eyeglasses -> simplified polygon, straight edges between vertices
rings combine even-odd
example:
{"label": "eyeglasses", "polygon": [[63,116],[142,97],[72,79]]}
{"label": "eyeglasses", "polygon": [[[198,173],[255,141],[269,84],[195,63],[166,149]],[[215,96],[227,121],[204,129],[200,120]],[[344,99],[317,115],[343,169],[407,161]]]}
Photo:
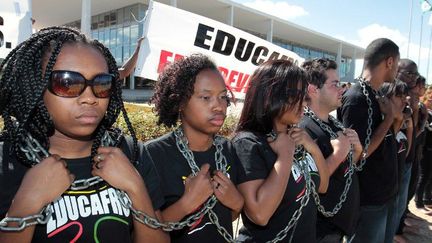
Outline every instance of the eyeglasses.
{"label": "eyeglasses", "polygon": [[414,77],[418,77],[419,75],[419,73],[418,72],[410,71],[402,71],[399,73],[402,73],[409,76]]}
{"label": "eyeglasses", "polygon": [[100,98],[109,98],[111,89],[114,79],[114,75],[104,73],[96,75],[92,80],[86,80],[84,76],[78,72],[61,70],[56,70],[52,72],[48,86],[48,90],[55,95],[62,97],[68,98],[79,97],[89,85],[95,97]]}

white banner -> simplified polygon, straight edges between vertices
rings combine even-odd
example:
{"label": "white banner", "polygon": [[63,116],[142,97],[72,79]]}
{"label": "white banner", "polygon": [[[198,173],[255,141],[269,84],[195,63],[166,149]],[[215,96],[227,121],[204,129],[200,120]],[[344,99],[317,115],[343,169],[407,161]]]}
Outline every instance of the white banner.
{"label": "white banner", "polygon": [[20,43],[30,37],[32,33],[31,6],[31,0],[1,0],[0,9],[0,58],[5,58],[10,51],[14,48]]}
{"label": "white banner", "polygon": [[141,49],[136,68],[135,75],[153,80],[157,80],[158,75],[163,69],[165,65],[181,57],[195,53],[201,53],[210,57],[218,66],[225,78],[226,84],[230,86],[238,98],[243,98],[248,86],[250,76],[258,65],[270,59],[288,59],[299,65],[304,60],[295,53],[246,32],[208,18],[160,3],[150,1],[150,5],[146,17],[143,33],[146,38],[142,43]]}

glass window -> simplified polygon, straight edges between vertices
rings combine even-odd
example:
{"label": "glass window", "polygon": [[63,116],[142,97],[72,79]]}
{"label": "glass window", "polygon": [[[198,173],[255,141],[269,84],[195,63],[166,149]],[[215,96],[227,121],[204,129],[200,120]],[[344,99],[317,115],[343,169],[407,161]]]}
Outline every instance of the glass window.
{"label": "glass window", "polygon": [[105,33],[104,35],[104,30],[103,29],[99,29],[98,34],[99,32],[98,36],[98,40],[102,43],[104,43]]}
{"label": "glass window", "polygon": [[116,45],[120,45],[120,47],[123,43],[123,29],[124,28],[120,27],[116,29],[117,31]]}
{"label": "glass window", "polygon": [[132,25],[131,28],[130,39],[130,43],[135,43],[138,38],[138,25]]}
{"label": "glass window", "polygon": [[131,27],[129,26],[125,27],[123,29],[123,45],[128,45],[126,44],[130,43],[130,31]]}
{"label": "glass window", "polygon": [[127,60],[130,56],[130,52],[129,50],[130,46],[129,45],[125,45],[123,48],[123,62]]}
{"label": "glass window", "polygon": [[96,30],[97,31],[92,31],[91,33],[92,39],[98,39],[98,31]]}
{"label": "glass window", "polygon": [[110,40],[109,44],[110,46],[114,46],[117,45],[117,32],[116,28],[111,28],[110,31]]}
{"label": "glass window", "polygon": [[121,66],[123,62],[122,61],[122,46],[117,46],[115,52],[115,59],[118,66]]}
{"label": "glass window", "polygon": [[110,36],[109,38],[110,30],[107,28],[105,28],[104,31],[104,38],[105,36],[103,44],[106,46],[110,45],[109,44]]}
{"label": "glass window", "polygon": [[310,58],[309,49],[308,49],[301,47],[297,46],[293,46],[293,51],[299,55],[300,56],[306,59],[309,59]]}

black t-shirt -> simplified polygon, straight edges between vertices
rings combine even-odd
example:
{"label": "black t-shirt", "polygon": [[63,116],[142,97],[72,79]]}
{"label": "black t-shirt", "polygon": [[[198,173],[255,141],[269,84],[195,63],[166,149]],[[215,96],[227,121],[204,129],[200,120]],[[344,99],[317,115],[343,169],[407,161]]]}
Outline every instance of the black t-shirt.
{"label": "black t-shirt", "polygon": [[[46,225],[38,224],[35,229],[32,242],[81,242],[85,243],[94,242],[132,242],[131,235],[133,228],[133,217],[129,209],[122,206],[116,193],[116,189],[105,182],[102,182],[92,187],[78,191],[65,191],[61,197],[49,205],[53,211],[52,216]],[[0,172],[0,215],[3,218],[7,211],[24,175],[28,168],[17,162],[16,158],[8,155],[6,149],[3,154],[3,160]],[[159,209],[163,203],[163,199],[160,193],[160,182],[155,168],[149,156],[142,143],[140,143],[140,153],[139,164],[135,167],[144,179],[146,186],[151,198],[155,209]],[[76,180],[89,178],[92,177],[91,172],[91,157],[86,158],[70,159],[65,159],[68,165],[70,172],[76,176]],[[124,152],[125,150],[126,142],[123,141],[122,146]],[[129,156],[128,151],[124,153]],[[5,146],[9,146],[6,142]]]}
{"label": "black t-shirt", "polygon": [[427,123],[429,124],[425,129],[425,137],[424,150],[429,152],[432,151],[432,131],[429,129],[432,129],[432,111],[428,111],[428,118]]}
{"label": "black t-shirt", "polygon": [[406,134],[401,130],[396,134],[397,151],[398,165],[398,185],[401,185],[403,173],[403,169],[405,166],[407,155],[408,142]]}
{"label": "black t-shirt", "polygon": [[[326,234],[331,233],[331,229],[334,225],[346,235],[352,235],[358,222],[360,202],[359,187],[358,179],[355,171],[352,175],[352,182],[345,201],[342,205],[342,207],[334,217],[325,217],[319,212],[317,222],[317,231],[321,234]],[[344,190],[348,177],[350,165],[348,160],[344,160],[338,167],[330,177],[327,192],[324,194],[320,194],[320,199],[321,203],[327,211],[332,210],[339,201],[341,195]],[[330,141],[330,134],[321,129],[317,122],[308,117],[304,116],[299,125],[305,129],[313,140],[318,139],[316,141],[325,159],[333,153],[333,148]],[[342,130],[335,126],[331,120],[327,124],[333,131],[337,132]]]}
{"label": "black t-shirt", "polygon": [[[184,193],[184,179],[192,173],[187,161],[177,147],[174,133],[171,132],[161,137],[146,143],[147,148],[155,164],[161,178],[162,192],[165,199],[165,203],[161,209],[165,209],[180,199]],[[215,225],[211,223],[207,213],[194,225],[170,233],[172,242],[225,242],[224,238],[219,234]],[[224,140],[222,152],[227,161],[227,172],[232,182],[236,184],[241,176],[239,166],[238,159],[229,140]],[[232,210],[222,204],[218,201],[213,209],[218,217],[218,221],[231,235],[233,234],[232,225]],[[216,170],[215,154],[216,150],[214,144],[209,150],[202,152],[197,152],[193,151],[195,161],[198,167],[206,163],[210,164],[210,171]],[[189,216],[188,214],[184,219]]]}
{"label": "black t-shirt", "polygon": [[[287,187],[280,204],[271,217],[266,226],[260,226],[255,224],[242,212],[243,227],[240,230],[240,238],[246,242],[263,242],[274,239],[277,234],[287,226],[294,213],[300,206],[300,202],[305,194],[306,188],[305,180],[299,168],[293,164]],[[236,151],[245,171],[245,178],[239,183],[260,179],[266,179],[271,172],[278,156],[272,150],[267,141],[265,136],[256,135],[250,132],[240,132],[234,137],[233,142]],[[312,196],[311,195],[307,204],[304,208],[293,235],[293,229],[289,230],[287,236],[280,242],[288,242],[292,234],[293,236],[292,242],[304,242],[302,243],[316,242],[316,207]],[[316,191],[319,186],[320,180],[317,168],[311,155],[307,152],[306,156],[310,171],[311,177],[316,186]]]}
{"label": "black t-shirt", "polygon": [[[396,195],[397,191],[397,177],[398,177],[396,141],[390,128],[378,147],[367,159],[362,171],[358,172],[360,188],[360,203],[362,206],[371,205],[383,205]],[[345,127],[350,127],[356,131],[363,146],[365,145],[366,132],[368,125],[368,105],[365,96],[359,83],[357,83],[346,92],[342,99],[342,106],[339,113]],[[374,92],[370,86],[365,86],[372,103],[372,133],[371,137],[383,119],[378,102],[375,97]]]}

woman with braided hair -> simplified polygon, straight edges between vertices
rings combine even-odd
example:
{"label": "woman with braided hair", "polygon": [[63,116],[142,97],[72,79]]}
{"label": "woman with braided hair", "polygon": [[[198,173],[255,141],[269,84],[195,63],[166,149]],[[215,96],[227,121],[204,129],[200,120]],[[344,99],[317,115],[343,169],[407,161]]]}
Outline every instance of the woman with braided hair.
{"label": "woman with braided hair", "polygon": [[234,186],[241,177],[238,160],[229,141],[216,135],[224,122],[229,101],[228,92],[222,76],[213,62],[205,56],[198,53],[177,61],[166,68],[160,75],[152,101],[155,105],[156,112],[159,117],[159,123],[171,127],[179,125],[176,130],[146,144],[149,152],[158,170],[162,183],[162,192],[166,201],[162,208],[162,214],[165,221],[182,221],[175,231],[171,232],[171,242],[211,242],[218,243],[228,241],[232,242],[232,220],[237,218],[243,206],[243,198]]}
{"label": "woman with braided hair", "polygon": [[[168,236],[159,229],[154,229],[133,219],[143,220],[143,213],[154,218],[158,213],[153,211],[162,205],[163,199],[159,193],[157,173],[142,143],[138,143],[123,104],[116,64],[108,49],[95,40],[89,40],[77,30],[65,27],[49,27],[41,30],[19,45],[8,55],[0,67],[4,71],[0,81],[0,111],[5,124],[0,143],[0,230],[0,242],[168,242]],[[111,127],[122,111],[132,137],[125,137]]]}

